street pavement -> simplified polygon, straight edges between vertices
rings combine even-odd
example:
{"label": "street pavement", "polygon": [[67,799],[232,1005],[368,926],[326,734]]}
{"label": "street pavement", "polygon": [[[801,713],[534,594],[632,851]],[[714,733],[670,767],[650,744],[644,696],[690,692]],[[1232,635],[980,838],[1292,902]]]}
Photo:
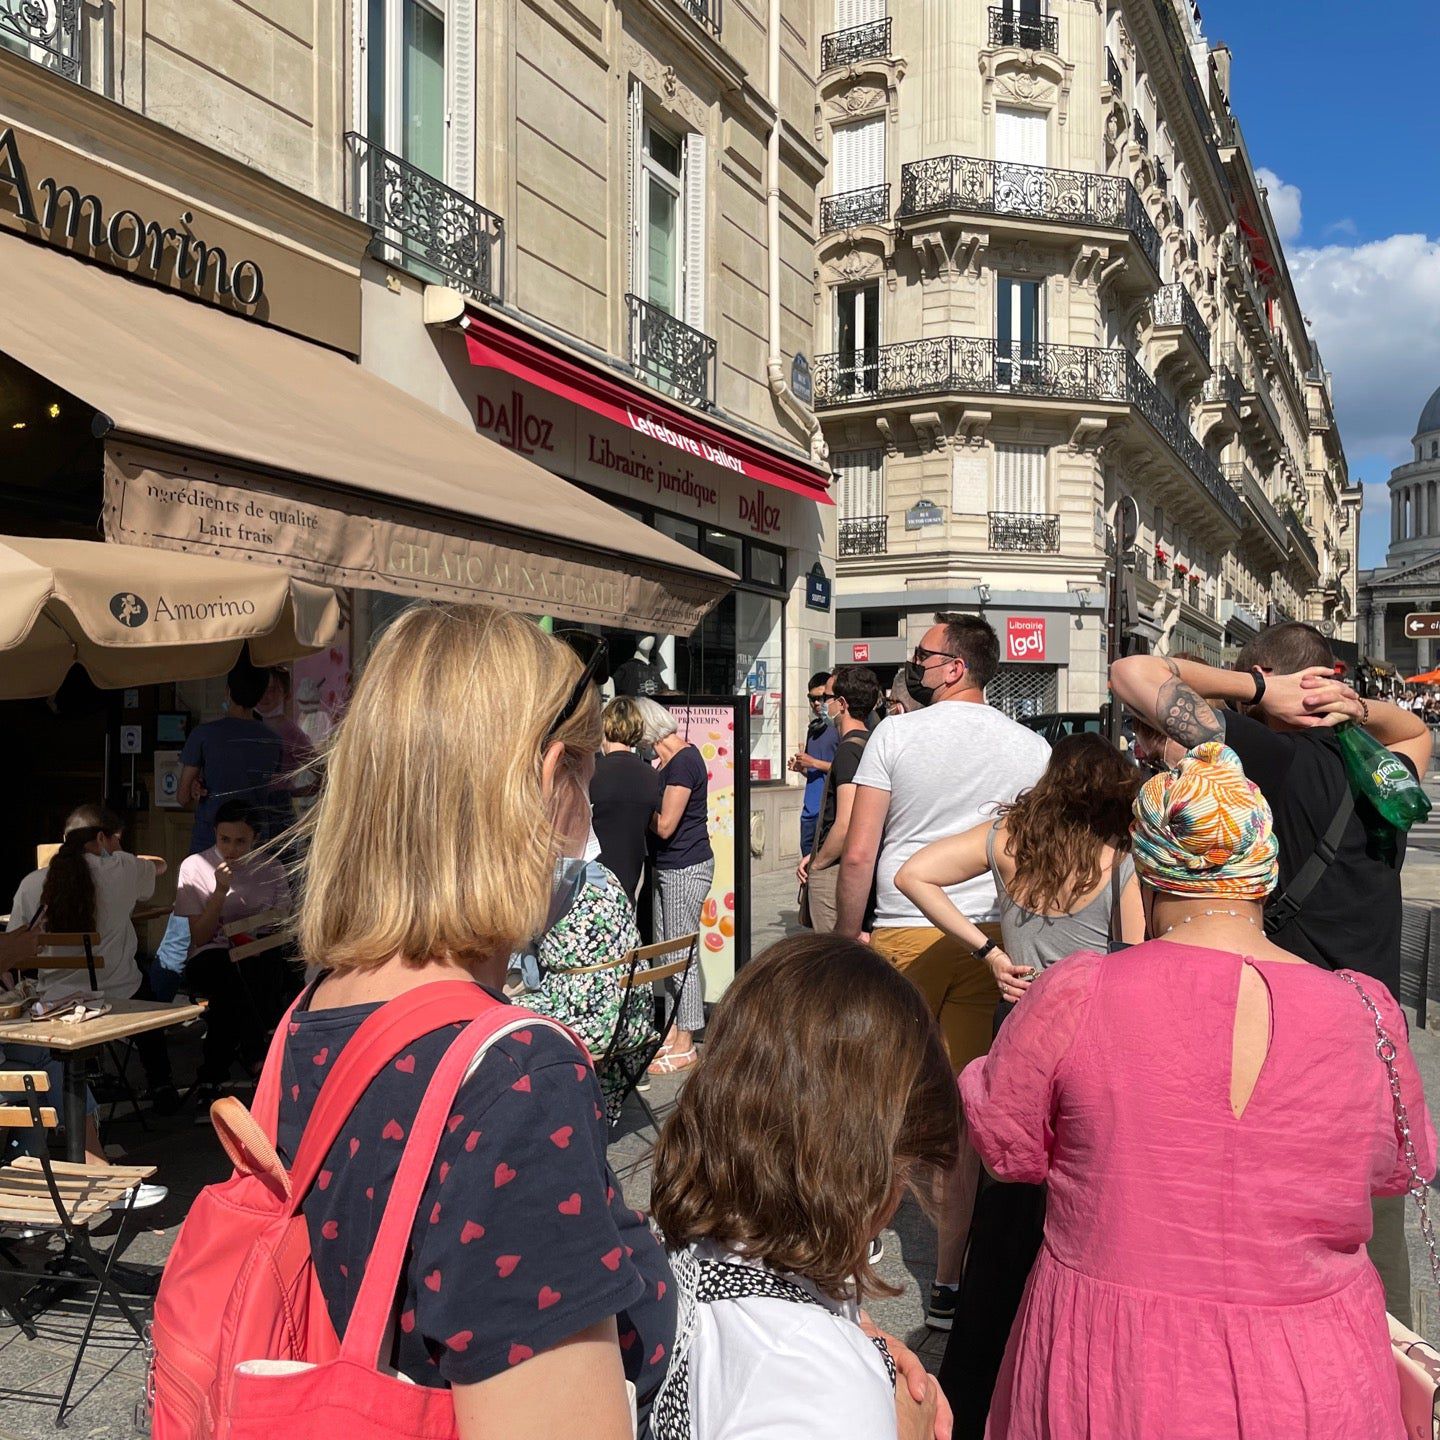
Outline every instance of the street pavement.
{"label": "street pavement", "polygon": [[[107,1126],[107,1139],[124,1145],[128,1162],[157,1164],[171,1193],[164,1205],[148,1213],[123,1255],[137,1265],[159,1265],[168,1253],[191,1200],[202,1186],[228,1175],[228,1166],[211,1132],[192,1125],[189,1111],[170,1121],[151,1118],[145,1131],[127,1114]],[[41,1317],[39,1338],[30,1342],[14,1327],[0,1327],[0,1440],[40,1440],[53,1434],[54,1408],[85,1313],[77,1297],[70,1297]],[[103,1310],[77,1389],[68,1431],[78,1439],[133,1436],[135,1404],[142,1395],[143,1359],[133,1335],[108,1305]],[[935,1261],[934,1231],[912,1200],[907,1200],[883,1236],[885,1251],[877,1271],[900,1293],[877,1299],[868,1307],[881,1325],[915,1347],[933,1370],[942,1357],[945,1337],[923,1327],[923,1305]],[[641,1108],[631,1100],[609,1155],[631,1204],[646,1206],[649,1195],[649,1164],[654,1135]],[[782,874],[757,878],[752,898],[753,954],[798,928],[794,877]],[[1403,874],[1406,899],[1422,907],[1440,906],[1440,820],[1417,833]],[[1440,1334],[1440,1312],[1413,1214],[1410,1237],[1419,1327],[1428,1334]],[[1412,1029],[1412,1040],[1428,1094],[1440,1101],[1440,1029]],[[684,1079],[657,1078],[647,1099],[663,1122]],[[177,1045],[179,1073],[188,1074],[198,1047],[197,1033],[182,1034]],[[1440,957],[1431,982],[1432,1001],[1440,1001]],[[1414,964],[1407,971],[1407,993],[1413,1001]],[[1440,781],[1430,784],[1440,818]],[[1440,1028],[1440,1004],[1432,1004],[1433,1023]]]}

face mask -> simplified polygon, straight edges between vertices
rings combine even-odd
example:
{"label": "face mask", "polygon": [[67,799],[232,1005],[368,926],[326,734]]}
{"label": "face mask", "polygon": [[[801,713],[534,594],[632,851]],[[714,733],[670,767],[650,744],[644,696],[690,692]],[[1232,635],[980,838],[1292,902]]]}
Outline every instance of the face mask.
{"label": "face mask", "polygon": [[637,750],[638,757],[648,764],[653,764],[657,757],[657,753],[654,746],[647,743],[639,746]]}
{"label": "face mask", "polygon": [[543,979],[538,953],[545,937],[573,908],[586,884],[590,861],[583,857],[561,856],[555,863],[550,900],[546,920],[541,932],[517,955],[512,956],[509,969],[518,972],[524,987],[530,991],[538,990]]}
{"label": "face mask", "polygon": [[905,688],[920,707],[927,707],[933,703],[935,696],[934,689],[927,686],[924,679],[926,669],[920,664],[912,660],[907,663],[905,671]]}

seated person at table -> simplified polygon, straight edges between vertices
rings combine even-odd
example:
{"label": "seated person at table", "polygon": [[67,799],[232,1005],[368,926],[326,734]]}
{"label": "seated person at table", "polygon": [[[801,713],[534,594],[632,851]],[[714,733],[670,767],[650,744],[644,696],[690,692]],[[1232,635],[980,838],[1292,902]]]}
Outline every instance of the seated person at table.
{"label": "seated person at table", "polygon": [[224,934],[226,925],[267,912],[291,910],[290,890],[283,866],[271,858],[251,855],[259,838],[257,820],[242,801],[227,801],[215,814],[216,844],[187,858],[179,869],[174,914],[190,921],[190,952],[184,976],[188,989],[209,1001],[197,1097],[202,1105],[201,1118],[208,1124],[208,1105],[229,1078],[237,1054],[249,1078],[259,1074],[268,1037],[287,997],[288,976],[282,950],[272,950],[234,962],[229,951],[240,941]]}
{"label": "seated person at table", "polygon": [[[99,933],[102,964],[97,970],[97,988],[107,1000],[156,999],[137,963],[137,936],[130,916],[138,904],[153,897],[157,878],[166,872],[166,862],[158,856],[138,856],[122,850],[123,822],[114,812],[100,805],[82,805],[67,817],[61,845],[46,866],[30,873],[19,885],[12,902],[8,930]],[[162,1114],[174,1113],[180,1106],[173,1084],[164,1034],[137,1036],[136,1045],[155,1107]],[[78,969],[41,969],[38,988],[42,997],[50,999],[91,986],[84,966]]]}

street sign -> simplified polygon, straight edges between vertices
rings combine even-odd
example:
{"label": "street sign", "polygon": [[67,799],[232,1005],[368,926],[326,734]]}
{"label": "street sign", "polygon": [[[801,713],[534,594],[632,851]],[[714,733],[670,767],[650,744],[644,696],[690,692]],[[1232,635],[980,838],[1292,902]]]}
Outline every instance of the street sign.
{"label": "street sign", "polygon": [[813,566],[807,578],[806,604],[808,608],[824,611],[830,611],[832,600],[832,582],[825,574],[821,564],[818,560]]}
{"label": "street sign", "polygon": [[810,363],[804,353],[796,353],[792,360],[791,389],[797,400],[807,406],[813,403],[813,381]]}
{"label": "street sign", "polygon": [[1416,638],[1440,637],[1440,613],[1417,613],[1407,613],[1404,623],[1404,632],[1407,637]]}

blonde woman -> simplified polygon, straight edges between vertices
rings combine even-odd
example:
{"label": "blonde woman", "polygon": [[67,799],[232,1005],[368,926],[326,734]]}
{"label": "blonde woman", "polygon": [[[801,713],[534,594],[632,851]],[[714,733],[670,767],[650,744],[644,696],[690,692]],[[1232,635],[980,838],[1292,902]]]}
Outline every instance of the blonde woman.
{"label": "blonde woman", "polygon": [[[311,816],[298,935],[305,960],[327,971],[292,1014],[282,1085],[279,1148],[291,1162],[323,1082],[366,1016],[386,1001],[433,982],[471,979],[500,995],[508,957],[552,924],[564,859],[581,855],[587,834],[588,782],[601,735],[597,695],[576,654],[523,618],[479,606],[411,609],[384,632],[328,754],[325,787]],[[461,1440],[497,1435],[542,1440],[573,1435],[577,1415],[593,1440],[625,1440],[633,1434],[624,1381],[633,1380],[643,1409],[658,1386],[674,1336],[674,1284],[664,1254],[608,1166],[602,1092],[572,1043],[546,1027],[502,1038],[465,1082],[414,1222],[410,1256],[395,1299],[393,1369],[421,1386],[451,1387]],[[371,1085],[332,1148],[303,1210],[330,1319],[344,1333],[403,1147],[429,1080],[455,1032],[449,1025],[423,1038]]]}
{"label": "blonde woman", "polygon": [[651,819],[661,809],[662,795],[659,774],[635,753],[644,738],[644,722],[637,700],[621,695],[607,704],[603,717],[604,742],[590,786],[593,828],[600,845],[600,861],[618,878],[632,902],[638,895],[643,877]]}
{"label": "blonde woman", "polygon": [[[636,701],[643,715],[643,741],[655,749],[661,784],[661,804],[653,819],[655,884],[654,936],[656,943],[698,931],[702,909],[714,878],[714,856],[708,832],[708,769],[697,747],[679,736],[677,724],[670,712],[657,702],[643,697]],[[686,971],[668,983],[679,998],[664,1045],[649,1071],[664,1075],[687,1068],[697,1061],[692,1035],[704,1025],[702,974],[694,953]]]}

